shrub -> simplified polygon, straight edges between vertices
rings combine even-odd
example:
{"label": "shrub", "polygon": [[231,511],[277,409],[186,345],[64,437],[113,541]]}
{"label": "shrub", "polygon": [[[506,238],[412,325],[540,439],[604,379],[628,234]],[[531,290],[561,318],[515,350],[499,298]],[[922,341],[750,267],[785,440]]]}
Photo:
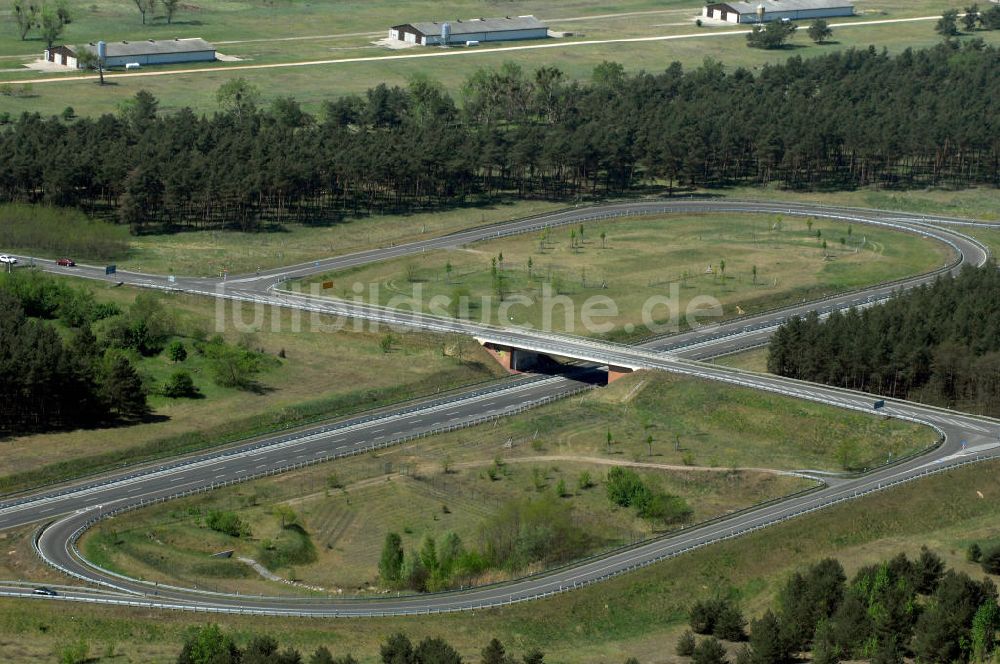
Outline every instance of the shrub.
{"label": "shrub", "polygon": [[714,636],[701,641],[694,649],[691,661],[695,664],[722,664],[727,662],[725,648]]}
{"label": "shrub", "polygon": [[579,552],[586,549],[588,542],[586,532],[574,522],[572,502],[525,498],[506,503],[497,514],[482,523],[479,532],[483,558],[490,567],[515,570],[535,562],[564,562],[578,556]]}
{"label": "shrub", "polygon": [[167,349],[167,353],[170,360],[175,363],[186,361],[188,353],[183,343],[179,340],[176,340],[171,342]]}
{"label": "shrub", "polygon": [[181,370],[175,372],[171,375],[163,386],[161,391],[164,396],[171,398],[195,398],[200,396],[200,391],[194,383],[190,374],[186,371]]}
{"label": "shrub", "polygon": [[722,607],[717,616],[712,632],[714,636],[727,641],[741,641],[746,637],[744,630],[747,623],[739,609],[733,603],[726,603]]}
{"label": "shrub", "polygon": [[666,524],[682,523],[690,519],[693,513],[692,509],[682,497],[671,494],[658,493],[651,493],[647,502],[640,507],[639,515],[647,520],[656,521]]}
{"label": "shrub", "polygon": [[686,630],[679,638],[676,647],[675,651],[678,656],[691,656],[695,650],[696,642],[694,635],[690,630]]}
{"label": "shrub", "polygon": [[980,562],[982,558],[982,552],[981,548],[979,544],[973,541],[968,547],[966,551],[966,560],[970,562]]}
{"label": "shrub", "polygon": [[718,600],[699,600],[693,604],[690,610],[689,623],[691,630],[697,634],[710,634],[714,628],[719,609]]}
{"label": "shrub", "polygon": [[993,546],[982,554],[981,564],[983,571],[989,574],[1000,574],[1000,546]]}
{"label": "shrub", "polygon": [[614,467],[608,473],[606,481],[606,487],[608,498],[615,504],[622,507],[628,507],[647,500],[649,491],[637,473],[633,470],[621,467]]}
{"label": "shrub", "polygon": [[[215,337],[199,349],[210,361],[210,366],[214,381],[218,386],[249,390],[254,389],[257,385],[254,378],[262,369],[263,357],[261,353],[243,348],[235,347],[225,343],[220,337]],[[278,362],[273,357],[272,362]]]}
{"label": "shrub", "polygon": [[248,524],[235,513],[230,511],[219,511],[213,510],[206,516],[206,525],[211,529],[235,537],[249,537],[251,534],[251,530]]}
{"label": "shrub", "polygon": [[267,568],[273,570],[294,565],[305,565],[315,562],[317,556],[314,544],[306,531],[299,524],[292,524],[284,527],[277,539],[265,543],[260,549],[258,556],[259,561]]}

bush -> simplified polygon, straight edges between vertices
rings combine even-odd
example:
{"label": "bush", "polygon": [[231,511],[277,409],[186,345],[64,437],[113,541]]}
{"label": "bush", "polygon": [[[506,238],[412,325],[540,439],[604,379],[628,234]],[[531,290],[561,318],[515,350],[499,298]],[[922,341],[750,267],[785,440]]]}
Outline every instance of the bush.
{"label": "bush", "polygon": [[622,507],[635,507],[640,517],[650,520],[668,524],[686,521],[692,515],[692,510],[683,498],[654,489],[648,486],[636,472],[628,468],[616,467],[610,470],[607,476],[606,485],[609,500]]}
{"label": "bush", "polygon": [[730,603],[726,603],[719,612],[712,633],[715,637],[729,641],[742,641],[746,636],[744,630],[747,623],[739,609],[734,605]]}
{"label": "bush", "polygon": [[693,633],[706,635],[711,634],[714,628],[718,614],[720,610],[720,600],[699,600],[693,604],[690,610],[689,624]]}
{"label": "bush", "polygon": [[982,554],[981,565],[984,572],[995,575],[1000,573],[1000,546],[993,546]]}
{"label": "bush", "polygon": [[171,398],[195,398],[200,396],[200,391],[194,383],[190,374],[186,371],[181,370],[175,372],[171,375],[163,386],[161,391],[164,396]]}
{"label": "bush", "polygon": [[645,504],[640,506],[639,516],[648,520],[655,521],[665,524],[683,523],[690,519],[693,513],[692,509],[682,497],[670,494],[657,492],[651,494]]}
{"label": "bush", "polygon": [[263,368],[263,357],[261,353],[243,348],[235,347],[225,343],[220,337],[216,337],[201,347],[201,351],[210,361],[210,369],[215,383],[219,386],[247,390],[252,390],[258,386],[254,378]]}
{"label": "bush", "polygon": [[649,490],[635,471],[621,467],[614,467],[608,473],[606,481],[606,487],[608,498],[615,504],[622,507],[629,507],[648,500]]}
{"label": "bush", "polygon": [[212,510],[206,518],[206,525],[211,529],[235,537],[248,537],[252,534],[249,525],[236,514],[230,511],[220,511]]}
{"label": "bush", "polygon": [[675,651],[678,656],[691,656],[695,650],[696,642],[694,635],[690,630],[686,630],[679,638],[676,647]]}
{"label": "bush", "polygon": [[183,343],[179,340],[175,340],[167,347],[167,353],[170,360],[175,363],[184,362],[187,358],[188,353]]}
{"label": "bush", "polygon": [[740,610],[731,601],[723,599],[698,600],[691,608],[689,622],[691,628],[696,634],[712,635],[729,641],[739,641],[745,638],[744,628],[747,624]]}
{"label": "bush", "polygon": [[534,562],[553,563],[571,560],[589,547],[586,531],[574,522],[572,503],[567,501],[552,501],[542,498],[535,500],[525,498],[506,503],[496,515],[484,521],[479,530],[483,558],[490,567],[512,570],[520,569]]}
{"label": "bush", "polygon": [[980,545],[973,541],[966,550],[966,560],[970,562],[980,562],[982,558],[982,551]]}
{"label": "bush", "polygon": [[714,636],[701,641],[694,649],[691,661],[695,664],[722,664],[727,662],[725,648]]}
{"label": "bush", "polygon": [[274,570],[294,565],[305,565],[315,562],[317,556],[314,544],[306,531],[296,523],[284,527],[278,537],[274,540],[264,542],[258,553],[258,560],[269,569]]}

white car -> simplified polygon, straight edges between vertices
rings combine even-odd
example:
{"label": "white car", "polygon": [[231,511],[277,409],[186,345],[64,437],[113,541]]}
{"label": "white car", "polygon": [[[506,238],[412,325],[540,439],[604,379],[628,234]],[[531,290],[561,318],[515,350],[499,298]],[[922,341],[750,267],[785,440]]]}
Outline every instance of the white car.
{"label": "white car", "polygon": [[18,262],[15,256],[5,255],[0,255],[0,263],[9,264],[15,264]]}

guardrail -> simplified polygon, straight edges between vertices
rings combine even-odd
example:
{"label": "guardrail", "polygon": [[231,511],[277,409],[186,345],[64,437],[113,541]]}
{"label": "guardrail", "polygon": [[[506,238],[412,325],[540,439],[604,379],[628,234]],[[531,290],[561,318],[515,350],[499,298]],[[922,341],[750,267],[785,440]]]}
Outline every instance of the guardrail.
{"label": "guardrail", "polygon": [[[542,599],[604,581],[696,550],[718,542],[746,536],[775,525],[852,500],[897,487],[915,480],[973,464],[998,458],[990,455],[975,456],[930,468],[903,477],[876,483],[872,486],[832,497],[825,501],[742,528],[734,528],[726,532],[708,533],[694,543],[658,554],[593,577],[560,585],[556,589],[534,592],[511,594],[505,601],[502,597],[474,603],[444,606],[381,610],[337,609],[334,604],[327,611],[305,611],[293,608],[279,609],[194,605],[185,604],[179,600],[168,601],[112,599],[64,596],[43,598],[47,599],[187,611],[202,613],[326,618],[331,617],[379,617],[421,615],[482,610]],[[461,602],[461,596],[471,591],[459,591],[455,593],[456,602]],[[649,546],[660,540],[655,540],[630,548],[635,549]],[[365,598],[372,602],[387,601],[383,598]],[[72,575],[89,583],[94,581],[76,574]],[[0,591],[0,595],[23,596],[19,594]],[[680,533],[673,533],[663,539],[675,538]],[[300,598],[304,601],[316,601],[316,598]],[[538,577],[551,576],[552,570]],[[485,588],[477,588],[470,592],[479,592]],[[698,528],[704,528],[707,524],[700,524]],[[719,522],[733,518],[729,516]]]}
{"label": "guardrail", "polygon": [[[926,468],[890,481],[876,482],[875,487],[857,489],[848,495],[833,491],[833,496],[829,499],[790,513],[766,519],[741,529],[731,529],[728,534],[704,534],[697,543],[674,550],[668,550],[659,555],[648,556],[634,563],[619,566],[605,574],[599,575],[553,590],[535,593],[518,592],[515,599],[513,592],[506,603],[501,599],[495,599],[472,606],[441,607],[385,612],[378,612],[378,615],[403,615],[460,610],[472,610],[536,599],[600,581],[699,548],[713,542],[745,535],[760,529],[798,516],[932,474],[995,457],[991,455],[977,455],[971,458],[944,464],[934,468]],[[150,501],[143,500],[108,511],[88,520],[73,533],[66,544],[78,561],[110,576],[135,581],[96,566],[86,561],[77,549],[78,540],[88,528],[102,519],[127,511],[182,496],[206,491],[326,461],[335,458],[370,452],[416,438],[466,427],[499,418],[501,414],[472,419],[456,425],[450,425],[438,430],[430,430],[409,436],[399,436],[383,443],[374,443],[370,446],[356,448],[348,452],[318,458],[269,470],[256,474],[246,474],[222,483],[213,483],[177,494],[162,496]],[[519,234],[556,226],[604,218],[636,216],[643,214],[665,213],[678,211],[675,206],[656,209],[653,203],[640,210],[630,210],[582,216],[564,220],[552,220],[546,224],[508,229],[508,234]],[[880,226],[897,227],[900,225],[889,222],[804,210],[797,210],[793,207],[769,208],[764,205],[751,203],[755,209],[742,211],[757,213],[770,213],[833,218]],[[210,612],[229,612],[271,615],[289,615],[289,611],[219,607],[198,607],[194,609]],[[697,207],[702,211],[730,211],[739,212],[738,203],[726,205],[703,205]],[[605,349],[618,347],[633,355],[636,349],[620,344],[612,344],[591,341],[588,345]],[[917,229],[908,228],[913,232],[938,239],[958,250],[957,246],[951,241]],[[800,398],[804,395],[772,386],[766,386],[770,391]],[[547,402],[547,398],[505,412],[504,416]],[[638,544],[635,549],[646,547],[677,537],[679,533],[673,533],[664,539]],[[233,299],[249,299],[267,304],[275,304],[271,299],[262,300],[255,296],[240,295]],[[68,570],[62,570],[89,582],[107,583],[97,579],[90,579]],[[712,526],[712,522],[706,522],[684,532],[692,532]],[[917,418],[895,413],[894,417],[930,424]],[[606,554],[597,560],[609,559],[633,549],[627,549],[621,552]],[[852,404],[835,404],[842,407],[858,410],[868,410]],[[181,608],[192,610],[190,606],[162,604],[163,608]],[[45,559],[38,545],[39,540],[42,535],[41,530],[34,543],[38,552]],[[321,613],[295,612],[299,615],[330,615],[326,612]],[[543,338],[563,340],[562,335],[551,335]],[[720,523],[734,519],[733,515],[727,515]],[[738,384],[737,380],[730,377],[721,379]],[[761,388],[761,385],[745,383],[747,387]],[[579,343],[579,338],[570,337],[564,339]],[[155,605],[147,602],[138,605],[147,606]],[[943,436],[942,430],[930,423]],[[498,231],[497,237],[501,237],[504,231]],[[63,569],[47,559],[48,563]],[[776,502],[782,502],[789,499],[785,498]],[[217,297],[219,293],[209,293]],[[580,562],[572,567],[580,567]],[[755,510],[765,509],[758,506]],[[550,570],[547,575],[555,573]],[[402,321],[393,321],[398,324]]]}
{"label": "guardrail", "polygon": [[[188,466],[211,459],[218,459],[295,442],[311,436],[333,433],[344,429],[412,413],[446,404],[452,404],[525,385],[538,383],[552,378],[544,376],[530,376],[513,385],[508,381],[484,380],[447,390],[444,394],[440,393],[406,400],[395,405],[387,405],[363,410],[341,417],[322,417],[271,430],[263,433],[195,451],[172,463],[149,467],[144,465],[155,461],[148,461],[134,472],[126,475],[113,475],[105,481],[82,486],[68,487],[64,490],[46,494],[33,493],[22,498],[0,504],[0,510],[109,486],[126,481]],[[253,446],[252,441],[274,434],[279,434],[286,431],[293,432],[284,437],[276,438],[271,437]],[[115,471],[104,472],[81,476],[76,479],[105,476]],[[209,457],[203,453],[214,449],[219,452]],[[320,427],[312,426],[328,421],[329,425]],[[478,386],[484,387],[473,391],[467,391]],[[60,486],[65,483],[40,486]]]}
{"label": "guardrail", "polygon": [[[89,519],[76,530],[68,540],[68,548],[81,562],[109,576],[127,578],[89,562],[80,553],[77,547],[78,541],[87,530],[100,521],[127,512],[176,499],[210,491],[331,461],[336,459],[372,453],[413,440],[438,435],[497,421],[595,388],[593,384],[580,384],[562,392],[508,408],[501,413],[469,418],[460,422],[431,428],[417,433],[394,436],[384,441],[354,448],[337,453],[318,456],[304,461],[277,466],[253,473],[242,473],[237,477],[221,482],[213,482],[180,492],[176,492],[150,500],[143,499],[102,512]],[[54,563],[46,557],[39,547],[39,540],[44,529],[39,529],[33,543],[35,550],[43,560],[59,570],[81,579],[93,581]]]}

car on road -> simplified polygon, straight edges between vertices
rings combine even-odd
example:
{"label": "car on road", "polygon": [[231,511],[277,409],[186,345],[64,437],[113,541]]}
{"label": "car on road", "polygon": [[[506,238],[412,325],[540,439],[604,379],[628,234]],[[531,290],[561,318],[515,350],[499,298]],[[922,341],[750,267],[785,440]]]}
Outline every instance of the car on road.
{"label": "car on road", "polygon": [[67,258],[61,258],[56,261],[57,265],[67,267],[73,267],[77,264],[71,259]]}
{"label": "car on road", "polygon": [[0,263],[9,264],[16,264],[17,262],[16,257],[4,254],[0,255]]}
{"label": "car on road", "polygon": [[32,592],[36,595],[49,596],[57,596],[58,594],[57,592],[49,588],[43,586],[35,588]]}

